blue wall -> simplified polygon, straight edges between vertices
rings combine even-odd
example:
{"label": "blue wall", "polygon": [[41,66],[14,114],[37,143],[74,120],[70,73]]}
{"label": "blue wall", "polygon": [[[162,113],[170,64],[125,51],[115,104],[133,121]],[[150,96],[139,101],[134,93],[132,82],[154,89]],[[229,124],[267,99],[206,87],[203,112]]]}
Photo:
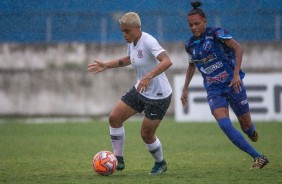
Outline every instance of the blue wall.
{"label": "blue wall", "polygon": [[[151,34],[162,42],[183,42],[191,36],[186,20],[187,13],[191,8],[189,0],[55,0],[1,0],[0,5],[0,42],[39,43],[76,42],[103,43],[124,43],[119,27],[118,20],[123,13],[130,11],[138,12],[142,21],[142,30]],[[221,26],[229,30],[236,40],[243,41],[282,41],[282,0],[201,0],[205,4],[201,7],[205,12],[207,16],[209,26]]]}

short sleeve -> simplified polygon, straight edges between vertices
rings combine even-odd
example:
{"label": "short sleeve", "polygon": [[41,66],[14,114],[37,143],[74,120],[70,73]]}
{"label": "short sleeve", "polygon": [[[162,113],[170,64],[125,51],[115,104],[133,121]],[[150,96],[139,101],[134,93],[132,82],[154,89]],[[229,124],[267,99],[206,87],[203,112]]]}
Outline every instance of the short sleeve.
{"label": "short sleeve", "polygon": [[193,58],[192,60],[193,49],[192,45],[190,41],[187,41],[185,44],[185,49],[187,53],[188,57],[188,62],[190,63],[194,63]]}
{"label": "short sleeve", "polygon": [[192,55],[188,54],[187,57],[188,55],[188,62],[190,63],[194,63],[194,60],[192,59]]}
{"label": "short sleeve", "polygon": [[146,48],[150,51],[149,52],[153,54],[155,58],[161,53],[165,51],[162,47],[154,37],[151,36],[147,38],[145,42],[145,44]]}
{"label": "short sleeve", "polygon": [[233,38],[232,36],[226,29],[222,28],[217,28],[215,31],[215,38],[222,41],[227,39],[231,39]]}

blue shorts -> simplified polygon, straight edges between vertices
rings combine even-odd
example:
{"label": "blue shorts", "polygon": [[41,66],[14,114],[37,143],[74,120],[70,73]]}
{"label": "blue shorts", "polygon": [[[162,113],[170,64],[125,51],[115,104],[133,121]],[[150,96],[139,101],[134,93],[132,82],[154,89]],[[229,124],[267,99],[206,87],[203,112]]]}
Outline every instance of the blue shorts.
{"label": "blue shorts", "polygon": [[233,88],[227,92],[223,92],[215,93],[208,95],[208,101],[210,108],[212,112],[217,109],[223,107],[228,108],[228,104],[231,107],[236,115],[237,116],[239,116],[249,112],[249,105],[247,97],[246,90],[243,84],[242,83],[241,88],[242,90],[238,93],[236,93],[233,89]]}
{"label": "blue shorts", "polygon": [[122,96],[121,100],[130,107],[136,111],[140,113],[144,111],[145,115],[145,117],[151,120],[162,120],[170,104],[171,100],[171,94],[169,97],[162,99],[150,99],[145,97],[136,91],[135,87],[133,86],[130,91],[129,91],[123,96]]}

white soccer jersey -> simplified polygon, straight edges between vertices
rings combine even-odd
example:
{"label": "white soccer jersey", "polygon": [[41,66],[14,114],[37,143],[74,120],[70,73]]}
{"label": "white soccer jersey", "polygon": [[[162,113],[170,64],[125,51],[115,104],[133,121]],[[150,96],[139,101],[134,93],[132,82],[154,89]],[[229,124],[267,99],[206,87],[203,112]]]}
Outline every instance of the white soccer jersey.
{"label": "white soccer jersey", "polygon": [[[147,74],[153,70],[160,62],[156,58],[161,52],[165,51],[159,44],[157,40],[153,37],[147,33],[143,32],[140,38],[137,43],[135,47],[133,43],[128,44],[128,54],[130,57],[131,63],[136,72],[137,76],[137,82],[135,86],[136,90],[140,80]],[[151,80],[147,89],[146,92],[140,93],[144,96],[150,99],[162,99],[168,97],[172,93],[172,89],[166,76],[164,72],[157,76],[152,79]]]}

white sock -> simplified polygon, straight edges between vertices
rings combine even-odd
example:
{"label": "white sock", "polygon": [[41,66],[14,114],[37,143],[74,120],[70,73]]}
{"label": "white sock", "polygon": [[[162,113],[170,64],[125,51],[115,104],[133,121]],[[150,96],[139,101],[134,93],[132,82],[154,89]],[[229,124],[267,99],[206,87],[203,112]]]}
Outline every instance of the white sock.
{"label": "white sock", "polygon": [[150,144],[146,144],[147,147],[149,151],[155,160],[155,162],[159,162],[163,161],[163,157],[162,146],[160,141],[157,137],[156,140],[154,143]]}
{"label": "white sock", "polygon": [[122,127],[118,128],[114,128],[110,127],[110,134],[112,145],[114,151],[114,155],[117,156],[123,156],[124,145],[125,137],[125,130],[123,125]]}

